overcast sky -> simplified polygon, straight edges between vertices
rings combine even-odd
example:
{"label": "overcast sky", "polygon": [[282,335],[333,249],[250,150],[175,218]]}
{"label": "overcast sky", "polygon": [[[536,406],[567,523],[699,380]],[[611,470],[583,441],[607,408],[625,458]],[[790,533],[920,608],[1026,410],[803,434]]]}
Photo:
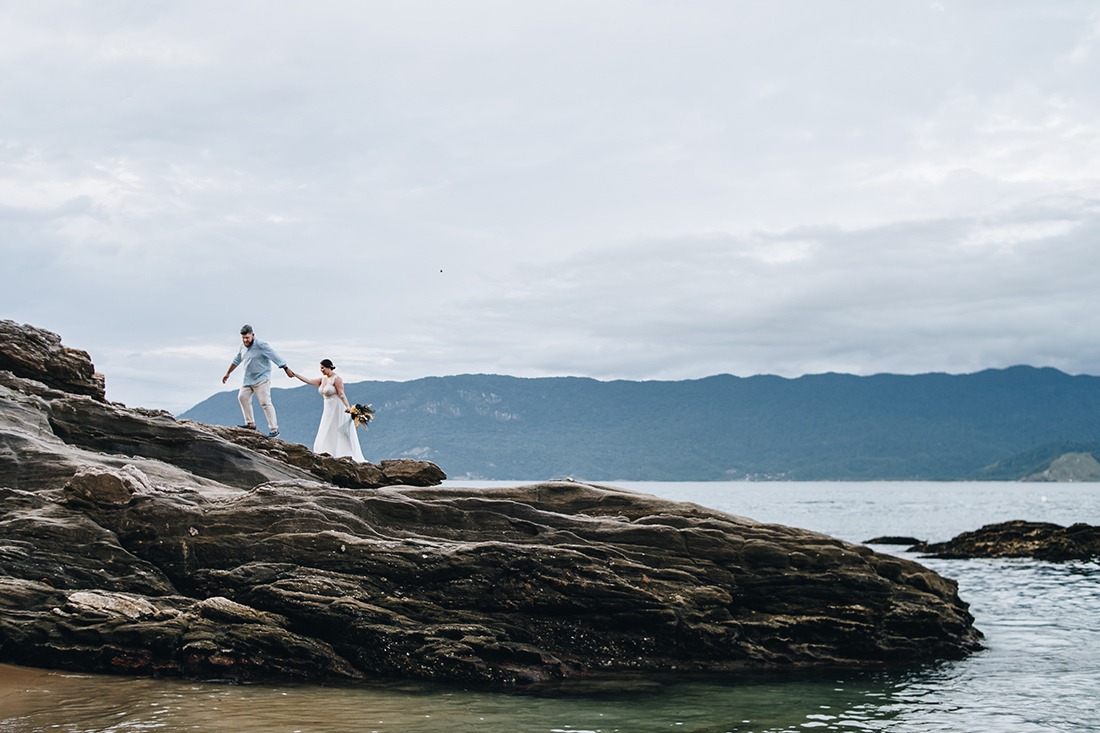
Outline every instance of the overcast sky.
{"label": "overcast sky", "polygon": [[[348,381],[472,373],[671,379],[753,374],[970,372],[1022,363],[1100,375],[1100,4],[1089,2],[874,0],[629,1],[161,2],[0,2],[0,317],[48,328],[91,354],[113,400],[180,412],[217,391],[246,321],[300,371],[314,373],[320,358],[332,358]],[[278,374],[274,387],[298,385]]]}

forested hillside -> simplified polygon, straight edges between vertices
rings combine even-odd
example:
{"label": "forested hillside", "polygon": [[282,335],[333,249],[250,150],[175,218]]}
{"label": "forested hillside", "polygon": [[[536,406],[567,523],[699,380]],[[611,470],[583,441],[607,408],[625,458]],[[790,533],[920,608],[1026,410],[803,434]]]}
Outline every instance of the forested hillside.
{"label": "forested hillside", "polygon": [[[369,432],[359,431],[367,460],[409,456],[435,461],[449,476],[494,479],[534,479],[569,476],[591,480],[872,479],[957,479],[970,477],[998,461],[1050,442],[1100,440],[1100,377],[1067,375],[1051,368],[1017,367],[965,375],[814,375],[791,379],[772,376],[737,377],[726,375],[683,381],[599,381],[583,378],[520,378],[492,375],[465,375],[427,378],[406,382],[362,382],[346,386],[351,402],[372,403],[378,415]],[[314,387],[272,390],[283,439],[311,445],[322,403]],[[216,394],[181,416],[223,426],[241,423],[235,391]],[[986,473],[989,478],[1016,478],[1000,470]]]}

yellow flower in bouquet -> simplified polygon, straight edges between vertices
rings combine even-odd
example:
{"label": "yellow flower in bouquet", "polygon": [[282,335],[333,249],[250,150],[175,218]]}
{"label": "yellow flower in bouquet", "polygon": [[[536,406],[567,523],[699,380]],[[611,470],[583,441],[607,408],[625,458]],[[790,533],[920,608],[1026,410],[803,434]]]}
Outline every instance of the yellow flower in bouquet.
{"label": "yellow flower in bouquet", "polygon": [[368,425],[374,418],[374,412],[371,405],[367,405],[355,404],[348,412],[351,416],[353,422],[356,427],[363,426],[366,430]]}

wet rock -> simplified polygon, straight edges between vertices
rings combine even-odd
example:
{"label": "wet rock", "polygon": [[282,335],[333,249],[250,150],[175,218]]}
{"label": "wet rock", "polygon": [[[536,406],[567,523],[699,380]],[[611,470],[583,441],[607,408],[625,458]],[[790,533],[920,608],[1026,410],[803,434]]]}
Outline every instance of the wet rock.
{"label": "wet rock", "polygon": [[914,548],[931,556],[947,558],[1018,558],[1025,557],[1050,561],[1088,560],[1100,558],[1100,527],[1079,523],[1066,527],[1058,524],[1016,520],[987,525],[975,531],[963,533],[946,542],[926,544]]}

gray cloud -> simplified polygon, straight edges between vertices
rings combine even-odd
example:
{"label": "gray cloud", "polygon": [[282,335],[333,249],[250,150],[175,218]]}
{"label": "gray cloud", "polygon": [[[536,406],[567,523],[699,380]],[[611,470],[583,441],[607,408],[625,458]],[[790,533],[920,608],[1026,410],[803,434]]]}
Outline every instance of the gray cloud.
{"label": "gray cloud", "polygon": [[484,329],[501,336],[498,344],[482,346],[490,353],[507,353],[511,370],[541,368],[543,373],[588,373],[608,377],[697,377],[716,372],[797,374],[833,370],[866,374],[883,371],[965,371],[1037,362],[1077,373],[1095,370],[1100,352],[1092,337],[1100,323],[1093,306],[1100,284],[1095,245],[1100,226],[1094,202],[1081,201],[1077,207],[1013,212],[999,217],[904,222],[861,230],[809,229],[751,237],[723,236],[645,241],[615,250],[603,250],[528,269],[510,288],[459,309]]}
{"label": "gray cloud", "polygon": [[245,320],[301,364],[329,355],[357,378],[405,378],[467,371],[658,378],[767,372],[968,370],[1025,362],[1097,374],[1094,241],[1100,198],[1100,94],[1094,84],[1100,62],[1100,18],[1090,2],[701,2],[370,3],[9,4],[0,9],[0,315],[57,330],[108,373],[111,398],[179,410],[213,392]]}

